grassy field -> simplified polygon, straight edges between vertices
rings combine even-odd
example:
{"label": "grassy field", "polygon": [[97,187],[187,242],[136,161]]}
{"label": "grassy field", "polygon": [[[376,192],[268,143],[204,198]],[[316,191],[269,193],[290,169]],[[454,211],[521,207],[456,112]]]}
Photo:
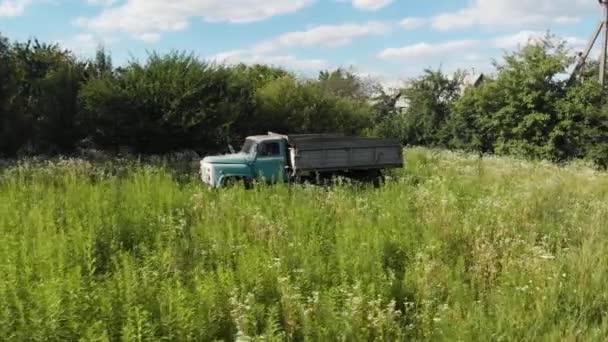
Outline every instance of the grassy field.
{"label": "grassy field", "polygon": [[20,163],[0,170],[0,339],[15,341],[154,341],[223,340],[296,341],[447,340],[478,341],[605,340],[608,331],[608,175],[579,165],[562,166],[498,158],[484,158],[415,148],[406,152],[407,167],[394,175],[382,189],[356,189],[345,185],[328,188],[296,186],[258,187],[250,192],[242,189],[207,191],[196,178],[178,180],[167,168],[138,165],[91,165],[85,162]]}

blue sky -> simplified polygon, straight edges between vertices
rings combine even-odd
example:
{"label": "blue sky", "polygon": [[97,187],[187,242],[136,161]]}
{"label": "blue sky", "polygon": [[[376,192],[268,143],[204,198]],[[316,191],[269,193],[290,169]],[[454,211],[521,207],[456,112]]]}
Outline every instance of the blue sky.
{"label": "blue sky", "polygon": [[125,63],[129,58],[145,59],[147,51],[167,52],[174,49],[192,52],[200,57],[228,63],[241,62],[250,63],[261,62],[279,65],[305,75],[314,75],[318,70],[346,66],[364,75],[370,75],[389,85],[419,74],[426,66],[451,71],[461,68],[491,71],[491,59],[548,30],[567,40],[573,49],[581,50],[597,24],[601,13],[596,0],[362,0],[0,0],[0,33],[15,41],[34,37],[47,42],[59,42],[82,56],[90,56],[99,44],[103,44],[111,53],[116,64]]}

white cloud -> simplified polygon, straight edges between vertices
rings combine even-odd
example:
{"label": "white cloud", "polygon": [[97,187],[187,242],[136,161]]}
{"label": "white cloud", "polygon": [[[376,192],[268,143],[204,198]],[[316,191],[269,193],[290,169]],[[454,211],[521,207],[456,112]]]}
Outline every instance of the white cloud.
{"label": "white cloud", "polygon": [[463,55],[462,54],[462,59],[467,62],[472,63],[483,62],[488,60],[488,56],[484,56],[483,54],[475,52],[470,52],[472,53],[467,53]]}
{"label": "white cloud", "polygon": [[408,78],[414,75],[406,70],[401,70],[398,72],[392,72],[392,73],[380,71],[370,70],[363,69],[363,70],[354,72],[357,76],[364,80],[369,80],[375,83],[380,85],[386,91],[390,91],[394,89],[398,89],[403,87],[406,82]]}
{"label": "white cloud", "polygon": [[405,18],[400,22],[400,26],[406,29],[407,30],[414,30],[419,28],[427,24],[428,20],[424,18],[414,17],[407,17],[409,18]]}
{"label": "white cloud", "polygon": [[379,58],[386,60],[415,59],[435,57],[457,52],[466,51],[477,47],[480,45],[480,41],[476,40],[457,40],[448,42],[433,44],[425,43],[423,42],[399,48],[389,48],[381,51],[378,55]]}
{"label": "white cloud", "polygon": [[497,48],[510,50],[527,44],[528,43],[538,41],[544,36],[544,32],[534,31],[521,31],[514,34],[503,36],[497,37],[492,40],[492,46]]}
{"label": "white cloud", "polygon": [[559,16],[554,19],[554,22],[558,24],[565,25],[572,24],[576,24],[580,22],[581,20],[581,18],[580,17],[570,16]]}
{"label": "white cloud", "polygon": [[110,6],[117,2],[119,0],[86,0],[90,5],[107,6],[105,7]]}
{"label": "white cloud", "polygon": [[107,45],[112,43],[116,40],[108,37],[104,39],[89,33],[81,33],[71,37],[67,39],[61,39],[56,42],[62,47],[69,50],[79,55],[91,55],[95,52],[98,47]]}
{"label": "white cloud", "polygon": [[318,70],[330,68],[330,64],[326,61],[321,59],[299,59],[292,55],[269,55],[259,54],[246,50],[232,50],[215,55],[211,59],[219,63],[236,64],[236,63],[253,64],[267,64],[285,67],[290,69],[319,71]]}
{"label": "white cloud", "polygon": [[[524,30],[506,35],[500,35],[482,40],[460,40],[437,43],[418,43],[399,48],[386,49],[378,53],[377,57],[384,60],[394,61],[400,66],[394,71],[403,75],[413,76],[420,75],[426,67],[440,68],[448,74],[458,70],[469,70],[473,69],[477,72],[490,73],[495,71],[492,60],[501,60],[502,50],[512,51],[518,47],[522,47],[528,43],[538,41],[546,35],[546,31]],[[562,38],[573,53],[582,51],[587,43],[587,39],[573,36]],[[595,59],[599,54],[599,49],[594,49],[591,54]]]}
{"label": "white cloud", "polygon": [[569,47],[575,51],[583,51],[588,43],[587,39],[583,39],[578,37],[568,37],[564,39],[566,40],[566,42],[569,46]]}
{"label": "white cloud", "polygon": [[321,25],[304,31],[291,32],[285,33],[275,38],[255,45],[252,49],[257,52],[270,52],[281,48],[319,46],[328,46],[332,47],[345,45],[351,43],[354,39],[371,35],[378,35],[386,33],[391,30],[391,26],[387,24],[378,22],[371,22],[364,24]]}
{"label": "white cloud", "polygon": [[[491,40],[491,44],[490,45],[496,48],[508,50],[512,50],[530,43],[539,42],[546,34],[547,32],[524,30],[513,34],[497,37]],[[576,50],[580,50],[587,44],[586,40],[574,36],[563,38],[569,48]]]}
{"label": "white cloud", "polygon": [[191,18],[201,18],[209,22],[249,23],[263,20],[275,16],[295,12],[313,3],[316,0],[178,0],[128,0],[123,5],[107,8],[94,18],[78,18],[74,24],[98,33],[121,32],[130,34],[136,38],[145,38],[156,37],[164,32],[179,31],[187,27]]}
{"label": "white cloud", "polygon": [[332,67],[325,59],[300,59],[291,54],[285,54],[277,55],[272,53],[277,51],[297,47],[323,46],[330,47],[342,46],[350,43],[357,38],[372,35],[378,35],[386,33],[393,29],[391,24],[377,22],[369,22],[362,24],[355,24],[351,23],[338,25],[324,25],[313,27],[304,31],[288,32],[280,35],[275,38],[255,44],[248,48],[228,51],[215,55],[212,59],[222,63],[244,63],[249,64],[262,63],[278,65],[291,69],[306,70],[313,70],[326,69]]}
{"label": "white cloud", "polygon": [[394,0],[338,0],[341,2],[351,2],[354,7],[362,10],[373,11],[378,10],[391,4]]}
{"label": "white cloud", "polygon": [[588,0],[537,0],[533,1],[527,0],[472,0],[469,6],[455,12],[441,14],[433,18],[433,27],[438,30],[445,31],[455,29],[479,26],[495,27],[500,26],[545,26],[549,24],[568,24],[578,22],[581,16],[593,9],[597,9],[597,2]]}
{"label": "white cloud", "polygon": [[0,0],[0,17],[14,17],[22,15],[24,13],[25,9],[31,2],[31,0]]}
{"label": "white cloud", "polygon": [[323,59],[300,59],[291,54],[274,54],[278,50],[285,50],[290,48],[301,47],[319,46],[334,47],[349,44],[357,38],[372,35],[378,35],[386,33],[392,30],[392,25],[380,22],[369,22],[362,24],[355,24],[351,23],[338,25],[324,25],[313,27],[303,31],[288,32],[271,39],[258,43],[246,48],[223,52],[212,57],[212,59],[222,63],[244,63],[248,64],[263,63],[272,64],[286,67],[290,69],[307,70],[329,69],[332,65]]}
{"label": "white cloud", "polygon": [[161,35],[158,33],[141,33],[143,34],[138,34],[134,35],[135,38],[141,40],[145,42],[149,42],[150,43],[159,41],[161,39]]}

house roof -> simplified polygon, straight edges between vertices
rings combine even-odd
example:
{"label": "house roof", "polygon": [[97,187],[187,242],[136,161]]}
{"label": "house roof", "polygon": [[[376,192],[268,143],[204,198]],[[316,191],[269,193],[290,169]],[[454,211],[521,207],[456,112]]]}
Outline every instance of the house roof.
{"label": "house roof", "polygon": [[471,73],[473,74],[468,74],[464,77],[463,82],[465,86],[476,86],[482,81],[484,77],[484,73],[478,73],[480,74]]}

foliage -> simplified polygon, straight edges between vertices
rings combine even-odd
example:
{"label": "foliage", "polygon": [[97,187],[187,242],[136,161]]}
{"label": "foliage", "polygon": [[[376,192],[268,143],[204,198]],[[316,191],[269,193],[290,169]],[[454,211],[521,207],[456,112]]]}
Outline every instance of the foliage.
{"label": "foliage", "polygon": [[2,67],[2,92],[0,98],[3,115],[2,144],[2,151],[7,154],[13,154],[20,150],[24,152],[54,152],[71,149],[80,136],[80,128],[78,124],[79,109],[77,97],[82,79],[82,65],[76,61],[70,52],[61,50],[59,46],[41,43],[36,40],[10,45],[3,39],[0,48],[0,56],[3,60]]}
{"label": "foliage", "polygon": [[408,104],[403,112],[395,112],[385,115],[385,122],[381,122],[380,127],[385,129],[385,134],[399,137],[405,144],[429,146],[444,146],[448,139],[448,133],[445,128],[450,115],[450,105],[460,96],[460,86],[463,78],[459,72],[450,77],[440,71],[425,70],[423,75],[409,82],[399,95]]}
{"label": "foliage", "polygon": [[[543,39],[532,40],[515,51],[507,53],[501,62],[495,62],[496,75],[486,75],[481,84],[474,87],[463,88],[463,72],[458,72],[449,77],[440,71],[425,70],[425,74],[413,80],[396,95],[382,93],[376,98],[374,128],[377,134],[400,138],[405,144],[442,147],[474,151],[485,154],[491,153],[557,161],[564,161],[576,158],[586,158],[603,167],[607,165],[608,120],[606,107],[602,106],[602,95],[592,63],[581,71],[581,75],[570,84],[566,82],[566,73],[573,60],[564,42],[548,33]],[[400,96],[406,103],[406,108],[402,110],[396,109],[395,102]]]}
{"label": "foliage", "polygon": [[301,82],[291,77],[283,77],[265,85],[256,92],[256,101],[259,105],[260,117],[266,117],[266,123],[271,130],[296,133],[325,132],[340,132],[354,134],[369,126],[370,108],[363,100],[350,99],[338,96],[326,90],[323,85],[313,82]]}
{"label": "foliage", "polygon": [[496,64],[498,73],[496,79],[483,85],[480,92],[471,91],[462,98],[464,103],[456,107],[455,116],[464,121],[473,116],[481,132],[482,145],[492,152],[551,159],[555,156],[555,152],[548,143],[548,138],[558,122],[556,104],[566,95],[565,82],[558,78],[559,74],[564,73],[571,60],[563,43],[554,41],[550,36],[539,41],[526,45],[517,51],[506,55],[503,64]]}
{"label": "foliage", "polygon": [[217,65],[180,52],[163,54],[151,53],[144,62],[133,60],[120,67],[113,66],[111,55],[101,47],[91,60],[81,60],[58,46],[33,41],[11,43],[0,36],[0,154],[10,156],[46,153],[55,154],[72,153],[76,148],[90,146],[112,151],[128,150],[138,154],[161,154],[185,149],[202,153],[220,150],[229,143],[238,144],[245,136],[271,131],[294,133],[329,132],[396,137],[406,145],[419,145],[558,161],[585,158],[605,167],[608,163],[608,109],[602,105],[602,91],[596,81],[597,74],[592,61],[571,84],[566,81],[573,58],[564,41],[548,33],[544,38],[532,40],[514,51],[506,53],[495,65],[496,71],[474,87],[463,88],[464,71],[449,75],[440,70],[425,70],[422,75],[408,81],[402,89],[392,92],[348,69],[322,70],[315,79],[303,79],[284,69],[261,65]]}
{"label": "foliage", "polygon": [[370,80],[365,80],[358,76],[351,70],[348,70],[341,68],[332,71],[324,70],[319,73],[318,80],[320,87],[326,92],[339,97],[361,100],[366,100],[372,95],[376,89],[376,84]]}
{"label": "foliage", "polygon": [[212,146],[220,141],[223,129],[228,127],[239,118],[239,114],[250,110],[247,93],[252,91],[251,87],[240,79],[227,68],[201,62],[192,56],[178,53],[174,53],[163,56],[152,54],[144,65],[133,61],[119,73],[92,79],[84,86],[81,96],[85,109],[94,122],[93,138],[102,144],[116,147],[124,145],[131,146],[144,153],[157,152],[166,152],[181,148],[193,149],[206,144]]}
{"label": "foliage", "polygon": [[284,132],[341,131],[356,133],[366,126],[366,104],[359,100],[340,97],[325,90],[318,84],[299,81],[283,70],[257,65],[250,67],[242,65],[231,67],[204,63],[189,55],[175,53],[163,56],[152,54],[145,65],[133,62],[119,73],[91,80],[85,85],[81,95],[86,110],[93,119],[95,131],[92,135],[100,143],[117,147],[121,145],[136,147],[139,153],[166,152],[182,148],[192,149],[215,148],[229,141],[242,138],[247,135],[272,130]]}
{"label": "foliage", "polygon": [[407,168],[395,174],[381,189],[357,189],[344,185],[328,189],[312,187],[257,186],[252,192],[234,188],[219,192],[203,190],[196,178],[179,184],[164,167],[135,164],[96,165],[71,159],[52,162],[23,161],[0,172],[0,333],[6,340],[248,340],[447,340],[602,340],[608,333],[605,310],[608,298],[604,290],[608,275],[606,237],[608,175],[580,165],[560,167],[546,163],[415,149],[406,151]]}
{"label": "foliage", "polygon": [[[12,43],[0,36],[0,112],[2,116],[0,131],[0,151],[10,156],[43,153],[69,153],[79,146],[95,146],[102,149],[119,151],[126,147],[137,153],[164,153],[185,149],[203,151],[216,150],[230,141],[239,140],[248,135],[275,129],[287,132],[299,132],[311,130],[359,133],[368,126],[369,107],[362,91],[363,83],[354,75],[340,70],[329,72],[326,81],[310,82],[295,80],[290,73],[282,69],[261,65],[215,65],[177,51],[162,55],[152,52],[144,63],[133,60],[123,67],[113,68],[111,57],[103,48],[99,49],[93,59],[81,61],[59,47],[34,41]],[[293,99],[285,102],[284,95],[277,92],[291,90]],[[288,88],[284,80],[292,78],[294,87]]]}
{"label": "foliage", "polygon": [[11,47],[7,39],[0,35],[0,155],[10,151],[16,150],[20,144],[18,138],[23,124],[21,116],[15,110],[14,102],[17,91],[17,69]]}
{"label": "foliage", "polygon": [[564,42],[549,34],[542,39],[531,41],[516,51],[505,55],[503,63],[496,63],[497,72],[494,78],[487,78],[479,87],[467,89],[464,94],[452,103],[447,126],[449,140],[443,146],[487,153],[509,154],[523,157],[563,161],[575,158],[588,158],[600,166],[606,166],[606,143],[608,137],[606,109],[602,104],[602,90],[596,81],[597,77],[589,67],[585,68],[579,77],[572,84],[567,83],[566,71],[573,61]]}

